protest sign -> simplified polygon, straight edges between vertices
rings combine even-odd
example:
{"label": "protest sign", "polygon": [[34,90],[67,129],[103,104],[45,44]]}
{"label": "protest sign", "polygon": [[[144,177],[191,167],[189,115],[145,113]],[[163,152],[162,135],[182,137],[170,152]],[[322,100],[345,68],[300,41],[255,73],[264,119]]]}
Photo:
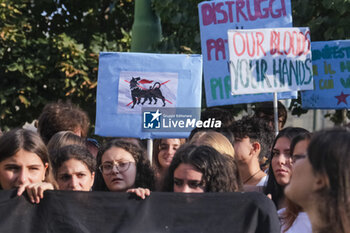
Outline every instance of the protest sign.
{"label": "protest sign", "polygon": [[336,40],[338,41],[311,42],[312,54],[312,58],[314,78],[314,85],[315,87],[313,91],[305,91],[301,92],[302,102],[302,107],[309,109],[348,109],[350,101],[350,40]]}
{"label": "protest sign", "polygon": [[[205,90],[207,106],[226,105],[233,104],[272,101],[274,95],[270,94],[238,95],[231,95],[231,83],[229,69],[229,56],[227,40],[227,31],[230,29],[244,29],[265,28],[292,27],[292,23],[291,4],[290,0],[249,1],[250,0],[236,1],[204,1],[198,4],[200,25],[201,45],[203,57]],[[278,99],[296,98],[297,92],[278,93]]]}
{"label": "protest sign", "polygon": [[233,94],[247,94],[277,92],[289,91],[308,90],[313,89],[311,50],[311,45],[310,32],[308,28],[275,28],[271,29],[232,30],[228,30],[228,40],[230,60],[231,88]]}
{"label": "protest sign", "polygon": [[102,136],[125,137],[150,138],[173,137],[187,137],[190,132],[165,132],[154,130],[146,133],[143,126],[145,122],[143,108],[152,108],[150,114],[151,118],[146,120],[153,125],[152,121],[159,120],[162,109],[187,108],[193,108],[200,109],[201,101],[202,56],[198,55],[181,55],[138,53],[101,53],[100,57],[97,92],[97,99],[96,122],[95,133]]}

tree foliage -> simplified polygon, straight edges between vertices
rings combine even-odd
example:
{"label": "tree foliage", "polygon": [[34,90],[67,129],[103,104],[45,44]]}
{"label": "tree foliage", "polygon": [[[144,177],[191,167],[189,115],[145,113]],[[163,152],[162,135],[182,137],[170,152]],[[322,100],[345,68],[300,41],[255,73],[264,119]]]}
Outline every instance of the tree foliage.
{"label": "tree foliage", "polygon": [[200,36],[199,25],[198,10],[197,6],[202,0],[152,0],[153,6],[156,12],[161,19],[163,39],[162,40],[158,47],[159,52],[176,53],[201,53]]}
{"label": "tree foliage", "polygon": [[18,127],[37,118],[46,103],[59,100],[69,100],[79,105],[90,114],[90,119],[94,120],[95,114],[98,57],[99,51],[130,51],[130,32],[133,16],[133,0],[76,0],[72,1],[62,0],[0,0],[0,104],[0,127],[5,128]]}

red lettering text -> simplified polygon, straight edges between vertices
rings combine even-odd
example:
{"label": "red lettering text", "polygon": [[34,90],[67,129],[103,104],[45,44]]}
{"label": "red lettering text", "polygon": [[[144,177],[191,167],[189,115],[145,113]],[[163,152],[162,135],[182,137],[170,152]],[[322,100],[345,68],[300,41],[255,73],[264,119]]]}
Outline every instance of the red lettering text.
{"label": "red lettering text", "polygon": [[225,41],[221,38],[216,39],[218,40],[211,39],[207,40],[206,45],[207,43],[207,49],[208,61],[212,60],[211,53],[211,52],[214,48],[215,54],[215,60],[219,60],[219,52],[223,53],[222,54],[222,59],[226,60],[225,45]]}

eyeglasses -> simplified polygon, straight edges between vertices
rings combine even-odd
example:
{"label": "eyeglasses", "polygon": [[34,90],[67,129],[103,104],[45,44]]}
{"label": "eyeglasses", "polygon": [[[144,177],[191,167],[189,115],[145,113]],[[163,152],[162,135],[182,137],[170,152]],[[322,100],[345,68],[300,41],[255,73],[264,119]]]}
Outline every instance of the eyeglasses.
{"label": "eyeglasses", "polygon": [[129,168],[131,163],[134,163],[132,162],[128,161],[126,162],[122,162],[108,163],[102,164],[99,166],[99,170],[100,170],[102,174],[107,175],[111,174],[113,172],[114,168],[120,173],[127,171]]}

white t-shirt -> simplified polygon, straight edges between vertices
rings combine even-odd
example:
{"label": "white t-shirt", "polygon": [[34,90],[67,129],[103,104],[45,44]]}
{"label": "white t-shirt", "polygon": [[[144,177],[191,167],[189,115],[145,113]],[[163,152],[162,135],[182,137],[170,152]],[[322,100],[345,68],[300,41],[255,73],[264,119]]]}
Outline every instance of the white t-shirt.
{"label": "white t-shirt", "polygon": [[[307,214],[304,212],[299,212],[299,213],[292,225],[285,233],[312,233],[312,227],[309,219]],[[285,212],[285,208],[281,208],[283,209],[278,210],[278,215],[281,219],[282,214]],[[283,233],[285,228],[283,224],[283,222],[281,228],[281,233]]]}
{"label": "white t-shirt", "polygon": [[259,181],[260,182],[255,185],[257,186],[266,186],[267,181],[268,179],[268,175],[265,176]]}

